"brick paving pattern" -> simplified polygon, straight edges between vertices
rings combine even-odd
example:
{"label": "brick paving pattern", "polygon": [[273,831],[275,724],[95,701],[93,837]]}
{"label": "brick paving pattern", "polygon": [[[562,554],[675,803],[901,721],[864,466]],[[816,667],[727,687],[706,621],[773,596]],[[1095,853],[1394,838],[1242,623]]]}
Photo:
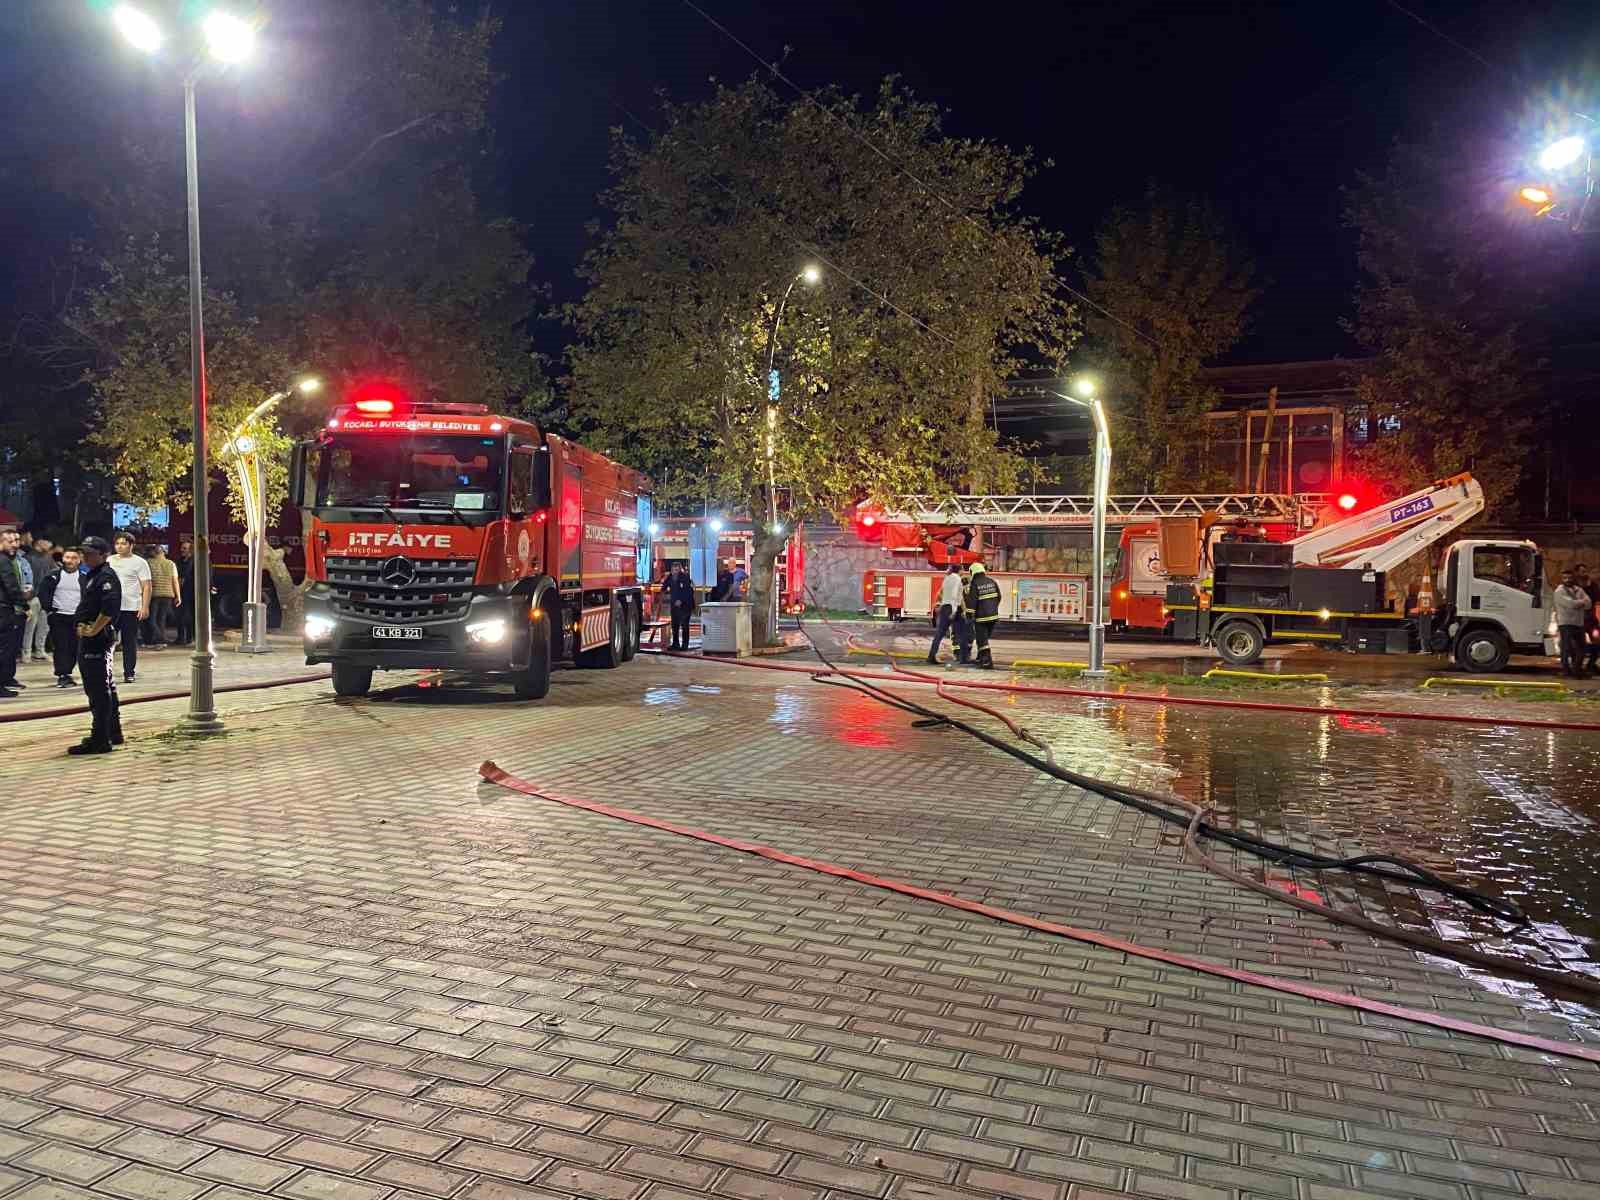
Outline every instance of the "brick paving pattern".
{"label": "brick paving pattern", "polygon": [[[85,765],[57,757],[77,718],[9,727],[0,849],[0,1196],[7,1200],[415,1200],[894,1197],[898,1200],[1293,1197],[1298,1200],[1584,1198],[1600,1194],[1600,1068],[1170,969],[506,792],[473,775],[484,757],[540,784],[1182,951],[1562,1039],[1594,1034],[1441,965],[1269,904],[1181,863],[1173,834],[943,731],[922,730],[866,699],[788,675],[642,660],[616,672],[563,672],[546,704],[517,704],[501,692],[399,690],[368,702],[335,702],[320,684],[222,698],[230,735],[195,746],[160,736],[182,704],[130,709],[128,749]],[[1095,734],[1114,711],[1020,706],[1076,767],[1149,785],[1162,781]]]}

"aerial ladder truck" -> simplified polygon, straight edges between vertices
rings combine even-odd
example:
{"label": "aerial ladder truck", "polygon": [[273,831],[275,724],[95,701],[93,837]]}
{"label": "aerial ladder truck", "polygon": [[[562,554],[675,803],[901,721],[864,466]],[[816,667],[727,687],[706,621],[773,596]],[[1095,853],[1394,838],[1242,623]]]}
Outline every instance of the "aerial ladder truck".
{"label": "aerial ladder truck", "polygon": [[[1425,574],[1414,596],[1397,597],[1387,574],[1440,542],[1484,510],[1483,489],[1470,474],[1460,474],[1431,484],[1397,500],[1324,524],[1291,540],[1279,542],[1239,535],[1220,522],[1204,528],[1163,524],[1163,538],[1178,544],[1162,555],[1169,565],[1165,606],[1172,617],[1172,637],[1211,646],[1232,666],[1257,663],[1266,645],[1277,643],[1319,644],[1355,653],[1448,653],[1467,671],[1491,672],[1503,669],[1512,653],[1547,655],[1555,653],[1541,553],[1533,542],[1497,539],[1461,539],[1447,547],[1436,575]],[[1194,575],[1185,577],[1169,567],[1181,561],[1194,564]],[[1198,539],[1198,546],[1183,547],[1186,536]]]}

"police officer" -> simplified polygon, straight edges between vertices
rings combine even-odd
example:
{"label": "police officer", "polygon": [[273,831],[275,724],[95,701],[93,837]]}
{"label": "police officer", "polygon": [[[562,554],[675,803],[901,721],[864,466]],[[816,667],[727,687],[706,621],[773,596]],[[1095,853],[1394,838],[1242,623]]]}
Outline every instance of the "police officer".
{"label": "police officer", "polygon": [[67,750],[72,755],[108,753],[123,741],[113,667],[117,622],[121,612],[122,589],[117,575],[107,562],[111,546],[101,537],[89,537],[82,541],[83,560],[89,569],[81,581],[81,599],[75,615],[76,630],[80,638],[79,663],[83,687],[92,712],[92,728],[89,736]]}
{"label": "police officer", "polygon": [[661,585],[661,591],[669,599],[671,627],[671,651],[688,651],[691,621],[695,605],[695,589],[682,562],[675,564],[670,573]]}
{"label": "police officer", "polygon": [[1001,592],[999,585],[988,575],[982,562],[971,566],[971,575],[966,594],[966,606],[978,650],[976,666],[981,669],[992,669],[994,665],[989,647],[989,640],[994,624],[998,621]]}

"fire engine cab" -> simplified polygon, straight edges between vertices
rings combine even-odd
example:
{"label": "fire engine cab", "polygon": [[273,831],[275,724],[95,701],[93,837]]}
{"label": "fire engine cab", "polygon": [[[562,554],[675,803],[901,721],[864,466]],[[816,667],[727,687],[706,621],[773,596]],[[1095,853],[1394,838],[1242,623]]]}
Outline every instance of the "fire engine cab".
{"label": "fire engine cab", "polygon": [[367,694],[375,670],[439,669],[511,680],[519,697],[538,699],[548,694],[553,663],[566,659],[585,667],[614,668],[633,657],[639,645],[651,552],[651,482],[638,472],[521,419],[495,415],[486,406],[410,399],[398,388],[367,386],[334,411],[317,437],[296,447],[291,465],[290,499],[305,512],[308,589],[304,630],[306,662],[332,664],[335,692],[346,697]]}

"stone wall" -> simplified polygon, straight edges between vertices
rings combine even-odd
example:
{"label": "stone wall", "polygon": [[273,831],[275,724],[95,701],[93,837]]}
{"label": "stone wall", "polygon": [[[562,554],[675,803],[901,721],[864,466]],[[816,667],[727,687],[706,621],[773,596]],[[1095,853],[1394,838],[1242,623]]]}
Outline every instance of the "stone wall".
{"label": "stone wall", "polygon": [[806,526],[803,533],[806,553],[805,578],[809,602],[826,608],[853,611],[867,608],[861,596],[864,572],[874,569],[913,569],[926,566],[926,560],[920,555],[896,555],[886,552],[878,545],[864,542],[852,529],[823,526]]}

